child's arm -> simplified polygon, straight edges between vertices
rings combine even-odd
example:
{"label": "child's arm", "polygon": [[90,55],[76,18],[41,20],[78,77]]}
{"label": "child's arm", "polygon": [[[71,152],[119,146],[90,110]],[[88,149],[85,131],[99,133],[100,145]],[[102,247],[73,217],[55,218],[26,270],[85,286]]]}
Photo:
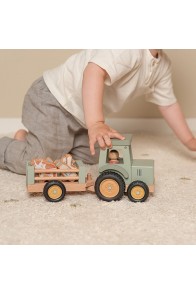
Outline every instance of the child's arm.
{"label": "child's arm", "polygon": [[179,104],[175,103],[169,106],[158,106],[159,109],[164,118],[167,122],[168,124],[182,143],[186,146],[189,150],[196,151],[196,140],[190,130],[187,124]]}
{"label": "child's arm", "polygon": [[82,86],[83,104],[86,125],[88,129],[89,141],[91,154],[94,155],[95,151],[94,145],[97,141],[101,148],[109,147],[112,146],[110,138],[117,138],[121,140],[125,138],[119,133],[115,130],[105,124],[102,106],[103,106],[103,102],[104,82],[107,76],[107,72],[103,69],[97,65],[93,63],[89,63],[86,68],[83,75],[83,88]]}

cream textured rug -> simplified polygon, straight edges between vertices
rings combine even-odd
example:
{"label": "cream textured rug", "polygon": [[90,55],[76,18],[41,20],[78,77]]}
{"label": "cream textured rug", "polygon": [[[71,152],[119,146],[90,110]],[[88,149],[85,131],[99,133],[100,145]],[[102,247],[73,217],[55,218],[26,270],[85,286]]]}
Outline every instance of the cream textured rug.
{"label": "cream textured rug", "polygon": [[[156,183],[154,196],[150,196],[145,203],[131,203],[125,195],[121,201],[108,203],[100,200],[94,194],[81,193],[67,194],[63,202],[55,203],[48,203],[43,196],[31,196],[26,193],[25,176],[18,175],[0,169],[0,244],[196,244],[196,154],[188,151],[171,135],[158,135],[150,133],[136,133],[133,137],[132,145],[134,158],[151,158],[155,160],[155,171]],[[87,166],[95,177],[97,173],[97,166]]]}

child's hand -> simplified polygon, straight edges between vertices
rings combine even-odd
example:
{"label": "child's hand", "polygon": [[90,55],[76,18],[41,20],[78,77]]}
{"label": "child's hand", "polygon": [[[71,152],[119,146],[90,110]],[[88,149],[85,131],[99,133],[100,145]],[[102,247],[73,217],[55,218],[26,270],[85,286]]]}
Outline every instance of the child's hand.
{"label": "child's hand", "polygon": [[126,138],[123,136],[115,130],[110,127],[103,122],[97,122],[88,128],[89,142],[91,154],[93,155],[95,154],[95,150],[94,145],[97,141],[99,145],[102,149],[105,149],[107,147],[112,147],[112,143],[110,138],[116,138],[122,140]]}
{"label": "child's hand", "polygon": [[196,138],[193,138],[191,139],[185,144],[188,149],[192,151],[196,151]]}

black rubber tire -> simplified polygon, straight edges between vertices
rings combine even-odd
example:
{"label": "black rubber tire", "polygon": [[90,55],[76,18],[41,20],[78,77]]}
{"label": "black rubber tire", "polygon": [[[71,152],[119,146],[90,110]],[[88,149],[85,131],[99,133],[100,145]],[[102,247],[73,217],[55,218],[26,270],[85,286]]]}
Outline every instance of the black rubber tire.
{"label": "black rubber tire", "polygon": [[[133,181],[129,186],[127,190],[127,195],[129,199],[133,202],[142,202],[146,201],[147,197],[148,199],[149,193],[149,189],[148,187],[144,182],[140,181]],[[134,198],[134,197],[131,193],[134,187],[135,187],[138,186],[142,188],[144,192],[144,196],[140,199]]]}
{"label": "black rubber tire", "polygon": [[[109,202],[112,201],[116,201],[120,200],[123,196],[125,191],[125,184],[123,178],[118,174],[114,172],[106,171],[108,172],[103,172],[103,173],[99,175],[95,183],[95,191],[99,199]],[[100,186],[103,181],[105,181],[106,180],[113,180],[116,182],[119,189],[118,193],[112,197],[107,197],[109,196],[102,194],[104,193],[100,191]]]}
{"label": "black rubber tire", "polygon": [[[58,202],[64,199],[66,193],[66,189],[62,182],[56,180],[52,180],[52,181],[47,182],[44,187],[43,192],[44,195],[46,199],[47,200],[51,202]],[[48,194],[49,189],[53,186],[58,186],[61,190],[61,194],[58,198],[54,198],[50,197],[49,192]]]}

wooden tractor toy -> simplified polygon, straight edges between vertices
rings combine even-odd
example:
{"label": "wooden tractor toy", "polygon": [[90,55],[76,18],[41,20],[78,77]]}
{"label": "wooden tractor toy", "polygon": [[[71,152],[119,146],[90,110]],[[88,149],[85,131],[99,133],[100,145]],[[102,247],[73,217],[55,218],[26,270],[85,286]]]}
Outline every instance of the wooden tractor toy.
{"label": "wooden tractor toy", "polygon": [[104,150],[100,150],[99,163],[98,167],[99,175],[95,182],[92,178],[91,174],[86,174],[86,167],[82,162],[78,160],[71,162],[67,165],[63,164],[63,160],[58,160],[56,164],[50,160],[46,160],[40,164],[42,160],[37,158],[37,166],[32,162],[27,162],[26,178],[27,180],[27,191],[31,193],[42,192],[47,200],[53,202],[57,202],[62,200],[67,192],[88,191],[95,192],[100,199],[106,201],[120,200],[125,193],[132,202],[143,202],[148,198],[149,194],[154,192],[154,160],[144,159],[133,159],[131,145],[132,135],[126,134],[124,140],[112,139],[112,148],[107,148]]}

